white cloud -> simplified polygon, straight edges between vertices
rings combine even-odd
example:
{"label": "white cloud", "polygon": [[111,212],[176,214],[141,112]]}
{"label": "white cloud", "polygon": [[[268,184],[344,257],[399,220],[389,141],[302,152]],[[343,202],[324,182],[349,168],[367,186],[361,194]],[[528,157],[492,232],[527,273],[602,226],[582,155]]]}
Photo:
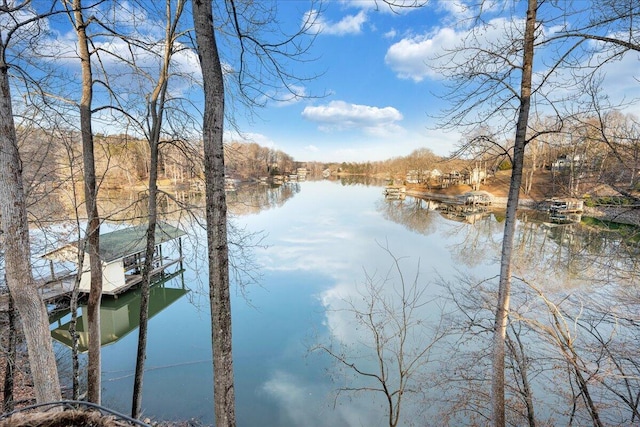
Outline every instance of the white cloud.
{"label": "white cloud", "polygon": [[464,20],[471,18],[473,14],[473,10],[469,5],[465,4],[464,0],[438,0],[437,5],[438,10],[447,12],[451,17],[451,19],[459,23]]}
{"label": "white cloud", "polygon": [[385,63],[393,70],[397,73],[398,77],[405,79],[411,79],[417,82],[421,82],[425,77],[439,78],[439,73],[434,69],[429,61],[438,54],[449,48],[453,48],[460,40],[461,36],[452,29],[448,28],[443,28],[431,37],[426,35],[405,38],[394,44],[389,48],[385,56]]}
{"label": "white cloud", "polygon": [[337,22],[330,22],[324,19],[318,10],[312,10],[306,13],[303,21],[308,22],[314,21],[311,27],[312,32],[320,34],[331,35],[336,35],[357,34],[361,33],[363,25],[367,22],[367,17],[366,13],[363,9],[355,15],[347,15]]}
{"label": "white cloud", "polygon": [[320,151],[318,147],[314,145],[309,145],[305,147],[305,150],[312,152],[315,152],[313,153]]}
{"label": "white cloud", "polygon": [[344,405],[335,405],[331,398],[333,391],[326,388],[323,384],[316,382],[310,382],[284,371],[276,371],[271,374],[269,379],[262,385],[261,391],[277,401],[287,420],[287,425],[302,425],[312,427],[317,427],[331,425],[338,425],[348,427],[355,427],[365,425],[376,425],[381,417],[380,406],[375,394],[366,399],[355,399]]}
{"label": "white cloud", "polygon": [[370,106],[347,103],[343,101],[333,101],[328,104],[321,106],[309,106],[304,109],[302,113],[303,118],[319,124],[319,129],[325,131],[338,131],[355,129],[359,129],[372,136],[389,136],[404,131],[396,122],[403,119],[402,114],[396,109],[390,106],[382,108]]}
{"label": "white cloud", "polygon": [[395,38],[397,34],[397,31],[394,29],[392,29],[390,30],[384,34],[384,38],[391,39]]}
{"label": "white cloud", "polygon": [[[459,48],[463,40],[469,36],[470,30],[457,30],[447,27],[428,34],[416,35],[404,38],[391,46],[385,56],[385,62],[401,79],[410,79],[416,82],[420,82],[426,78],[439,79],[443,77],[440,68],[455,57],[456,62],[461,63],[468,60],[467,55],[475,55],[476,51],[460,50]],[[508,35],[514,28],[523,26],[523,20],[513,20],[502,18],[497,18],[490,21],[487,26],[473,36],[474,47],[495,46],[497,42],[508,40]],[[519,57],[514,57],[513,61],[518,61]]]}

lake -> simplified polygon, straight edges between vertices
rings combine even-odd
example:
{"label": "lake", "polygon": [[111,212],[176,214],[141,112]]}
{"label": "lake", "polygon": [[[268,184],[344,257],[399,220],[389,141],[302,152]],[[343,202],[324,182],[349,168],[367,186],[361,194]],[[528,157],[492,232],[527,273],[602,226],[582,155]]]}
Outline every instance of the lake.
{"label": "lake", "polygon": [[[244,256],[236,250],[235,264],[242,270],[232,288],[233,344],[238,426],[386,426],[384,399],[379,393],[367,391],[336,393],[341,389],[371,386],[322,350],[311,351],[319,346],[335,350],[366,369],[375,369],[370,333],[359,322],[375,291],[376,300],[395,307],[398,295],[419,288],[419,303],[413,309],[410,351],[419,351],[420,343],[434,341],[434,346],[425,356],[424,369],[414,377],[425,391],[414,400],[407,394],[402,425],[439,425],[428,421],[457,396],[442,392],[437,379],[451,362],[452,349],[464,346],[459,332],[446,325],[452,336],[440,338],[446,326],[440,320],[450,319],[458,301],[449,295],[475,283],[496,283],[503,225],[501,213],[488,213],[470,223],[447,217],[434,203],[413,199],[386,201],[380,186],[321,181],[285,185],[274,190],[262,185],[228,194],[234,227],[233,240],[251,246]],[[203,231],[189,226],[187,216],[180,216],[182,228],[190,234],[184,242],[185,272],[156,287],[152,295],[143,403],[143,414],[154,419],[178,420],[196,419],[205,424],[213,424],[211,349]],[[592,262],[611,249],[606,243],[620,247],[615,237],[603,237],[581,225],[556,226],[528,212],[518,225],[514,275],[534,281],[546,292],[573,296],[593,287],[591,278],[600,278],[607,287],[617,278],[604,278],[602,265]],[[102,319],[112,319],[113,330],[102,330],[114,338],[103,346],[103,404],[126,414],[130,411],[137,340],[136,317],[136,292],[105,304]],[[612,272],[635,263],[634,257],[619,257],[606,268]],[[59,341],[55,347],[64,360],[69,350]],[[474,353],[485,371],[489,361]],[[61,318],[52,324],[52,330],[69,319]],[[382,329],[393,335],[391,325],[381,325]],[[523,308],[522,301],[515,296],[514,305]],[[106,310],[127,315],[104,314]],[[484,344],[474,343],[474,351]]]}

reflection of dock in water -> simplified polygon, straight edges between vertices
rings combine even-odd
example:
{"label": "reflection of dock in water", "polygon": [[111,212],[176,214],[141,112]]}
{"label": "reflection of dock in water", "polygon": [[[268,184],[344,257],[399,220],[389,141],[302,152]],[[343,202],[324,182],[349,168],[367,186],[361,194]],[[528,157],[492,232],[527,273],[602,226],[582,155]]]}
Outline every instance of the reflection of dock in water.
{"label": "reflection of dock in water", "polygon": [[581,220],[584,208],[584,204],[583,200],[574,198],[554,198],[547,201],[548,205],[549,219],[551,223],[560,224],[564,224],[579,223]]}
{"label": "reflection of dock in water", "polygon": [[582,219],[582,213],[564,213],[550,212],[549,215],[550,222],[556,224],[565,224],[580,223]]}
{"label": "reflection of dock in water", "polygon": [[472,224],[490,215],[490,211],[488,207],[483,205],[455,204],[449,203],[440,203],[439,208],[440,212],[445,218],[457,221],[466,222]]}
{"label": "reflection of dock in water", "polygon": [[[134,289],[121,294],[116,298],[103,298],[100,309],[101,345],[109,345],[119,340],[134,330],[139,326],[140,314],[140,289]],[[152,285],[149,297],[149,320],[157,314],[178,300],[188,292],[182,280],[183,269],[171,275],[166,277]],[[70,347],[72,343],[69,332],[70,316],[69,310],[63,310],[52,314],[50,320],[52,329],[51,334],[54,339]],[[88,322],[84,310],[86,306],[80,305],[84,315],[78,316],[76,328],[78,333],[78,346],[80,353],[88,350]],[[175,277],[181,277],[181,287],[166,286]]]}
{"label": "reflection of dock in water", "polygon": [[389,185],[385,187],[384,192],[385,198],[389,200],[401,200],[405,199],[406,195],[406,187],[403,185]]}

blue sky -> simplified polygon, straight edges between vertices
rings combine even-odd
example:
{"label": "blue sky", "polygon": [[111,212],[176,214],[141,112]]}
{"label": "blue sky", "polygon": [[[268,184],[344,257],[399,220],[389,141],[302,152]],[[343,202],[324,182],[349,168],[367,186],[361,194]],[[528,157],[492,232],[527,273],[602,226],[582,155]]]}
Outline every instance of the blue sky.
{"label": "blue sky", "polygon": [[[461,20],[473,12],[464,6],[464,1],[432,0],[423,8],[405,9],[392,13],[384,3],[371,0],[330,0],[325,3],[318,25],[320,32],[313,45],[311,55],[318,58],[315,62],[297,65],[302,74],[322,73],[318,78],[304,84],[304,93],[313,95],[328,94],[320,99],[308,99],[282,105],[272,103],[258,113],[261,118],[241,124],[248,138],[263,145],[273,146],[290,154],[297,160],[338,161],[371,161],[406,155],[415,149],[425,147],[440,155],[447,155],[454,150],[461,137],[460,132],[445,132],[438,129],[438,121],[434,117],[448,104],[434,94],[442,93],[445,82],[434,68],[429,65],[433,56],[458,42],[467,29]],[[631,53],[608,68],[605,86],[612,98],[624,94],[627,100],[640,93],[638,53]],[[278,11],[290,22],[301,22],[300,14],[310,2],[290,0]],[[637,104],[628,111],[640,113]],[[500,19],[497,13],[490,18]]]}
{"label": "blue sky", "polygon": [[[310,55],[318,59],[310,63],[298,64],[300,74],[319,76],[312,81],[304,82],[306,95],[326,95],[280,106],[273,102],[257,113],[260,117],[243,129],[248,137],[263,145],[272,145],[290,154],[297,160],[342,161],[356,161],[381,160],[396,156],[409,154],[414,149],[427,147],[439,154],[448,155],[460,135],[440,132],[428,128],[435,123],[428,115],[437,113],[442,102],[431,93],[439,90],[440,82],[427,75],[423,62],[410,54],[407,41],[431,32],[450,17],[450,12],[436,5],[420,9],[391,12],[387,6],[369,1],[326,2],[319,18],[319,36],[315,39]],[[303,18],[294,14],[310,2],[292,1],[297,6],[280,10],[292,14],[288,19],[298,22]]]}
{"label": "blue sky", "polygon": [[[475,21],[468,19],[476,13],[468,4],[477,4],[478,0],[429,0],[424,7],[392,10],[381,0],[324,0],[319,12],[313,8],[319,5],[309,0],[281,0],[273,2],[254,2],[251,7],[277,5],[277,19],[288,32],[299,29],[305,17],[312,13],[317,19],[313,30],[318,34],[302,62],[289,61],[285,65],[286,72],[302,77],[316,77],[292,83],[292,90],[306,96],[282,102],[271,101],[247,115],[240,102],[227,107],[241,133],[226,125],[226,141],[245,140],[284,151],[299,161],[346,162],[376,161],[406,155],[417,148],[428,148],[440,155],[449,155],[460,142],[465,130],[443,131],[436,117],[449,105],[440,97],[447,82],[437,69],[437,55],[458,45]],[[49,66],[66,73],[57,84],[69,99],[78,95],[79,70],[74,35],[64,14],[50,19],[48,38],[39,48],[40,53],[54,58]],[[602,69],[604,73],[603,88],[613,101],[632,101],[624,111],[640,116],[640,77],[639,54],[631,51]],[[100,7],[118,6],[117,15],[123,28],[140,34],[151,42],[161,41],[164,25],[162,21],[163,2],[148,2],[144,11],[139,3],[124,1],[100,3]],[[103,55],[102,61],[113,75],[109,78],[120,86],[120,98],[130,112],[144,115],[144,96],[150,85],[143,78],[126,72],[113,56]],[[509,26],[522,27],[525,1],[491,0],[482,2],[487,9],[483,17],[495,26],[483,35],[487,42],[500,40]],[[193,79],[199,79],[199,62],[193,51],[185,50],[175,56],[175,68],[186,78],[172,80],[171,93],[197,101],[201,96],[201,88]],[[125,56],[133,52],[119,39],[95,39],[95,45],[103,50]],[[109,133],[124,131],[123,121],[109,117],[95,118],[94,131]],[[159,59],[142,50],[136,53],[136,64],[153,69]],[[237,69],[237,63],[232,63],[238,52],[226,50],[220,37],[221,53],[226,69]],[[537,51],[538,62],[535,71],[545,70],[545,53]],[[592,3],[584,0],[567,3],[590,10]],[[185,30],[192,26],[191,17],[186,12],[182,25]],[[545,34],[554,35],[553,26],[544,26]],[[46,7],[48,2],[35,1],[33,7]],[[559,70],[551,76],[560,81],[563,76]],[[16,90],[13,94],[19,104],[22,95]],[[564,20],[560,23],[573,27],[575,23]],[[15,58],[19,62],[21,53],[19,45]],[[95,98],[108,98],[104,92]],[[414,0],[395,0],[412,4]]]}

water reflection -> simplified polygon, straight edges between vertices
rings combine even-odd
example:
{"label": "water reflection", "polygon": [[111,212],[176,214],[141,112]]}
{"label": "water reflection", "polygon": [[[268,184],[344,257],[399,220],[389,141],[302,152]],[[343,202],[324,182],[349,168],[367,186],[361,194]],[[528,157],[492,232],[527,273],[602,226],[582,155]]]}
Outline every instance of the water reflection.
{"label": "water reflection", "polygon": [[[228,212],[235,215],[257,214],[261,211],[282,206],[300,191],[300,183],[294,182],[289,182],[279,185],[267,185],[259,183],[241,183],[237,185],[235,191],[226,192]],[[110,219],[116,221],[128,221],[138,218],[144,218],[148,216],[148,193],[144,190],[106,190],[100,195],[99,206],[100,212],[108,213]],[[177,220],[183,217],[186,209],[203,214],[205,199],[204,192],[187,189],[168,189],[160,192],[158,196],[158,213],[166,220]]]}
{"label": "water reflection", "polygon": [[[547,212],[522,210],[518,214],[519,223],[515,243],[515,268],[522,272],[542,271],[554,274],[547,278],[546,282],[570,284],[574,280],[595,280],[606,282],[623,279],[627,272],[638,268],[639,245],[637,236],[640,231],[635,227],[599,221],[584,217],[581,222],[558,222]],[[466,214],[463,219],[458,215],[451,215],[447,204],[439,201],[408,197],[404,200],[386,200],[381,197],[376,206],[385,219],[401,224],[411,231],[427,235],[441,229],[441,222],[435,219],[439,216],[450,221],[468,223],[451,228],[447,235],[465,236],[459,243],[448,245],[454,257],[461,265],[476,266],[485,262],[496,262],[500,256],[504,216],[503,211],[486,209],[472,214],[473,221]]]}
{"label": "water reflection", "polygon": [[[439,320],[443,291],[437,285],[440,280],[460,283],[460,293],[474,294],[474,288],[458,279],[462,275],[489,281],[497,275],[504,217],[500,211],[492,211],[471,223],[449,220],[436,209],[436,203],[407,197],[403,202],[383,200],[382,188],[360,183],[322,181],[300,183],[293,187],[271,188],[267,186],[238,187],[237,195],[228,197],[244,215],[236,219],[249,232],[265,231],[264,247],[256,248],[255,258],[263,274],[260,286],[248,290],[249,303],[240,292],[233,292],[234,351],[238,425],[285,426],[377,426],[386,424],[379,396],[365,392],[334,400],[344,378],[323,355],[308,353],[309,346],[322,340],[339,343],[361,354],[373,344],[363,328],[358,328],[347,303],[361,304],[366,273],[384,278],[389,268],[389,256],[380,246],[386,247],[402,261],[402,273],[409,282],[416,276],[429,301],[416,314],[427,323]],[[145,375],[145,413],[158,419],[197,418],[205,424],[213,423],[211,356],[208,303],[205,295],[192,304],[183,297],[155,316],[150,329],[148,364],[154,368]],[[617,268],[621,284],[623,271],[637,271],[637,251],[629,240],[584,224],[554,225],[530,212],[521,212],[517,229],[514,275],[535,281],[547,291],[559,290],[567,294],[587,287],[582,279],[613,277]],[[104,399],[115,409],[128,412],[135,355],[134,333],[104,348]],[[206,250],[202,232],[193,235],[194,244],[185,248],[187,284],[207,283],[206,265],[193,265]],[[407,415],[429,410],[433,413],[413,419],[415,425],[429,425],[442,408],[432,402],[407,403]],[[453,365],[453,353],[441,347],[433,352],[433,362]],[[392,277],[382,290],[384,299],[396,297],[393,286],[398,277]],[[481,349],[476,336],[468,342],[457,342],[458,348],[474,345]],[[440,384],[431,380],[425,388],[438,394]],[[461,382],[459,376],[451,381],[441,387],[452,387]],[[166,213],[180,207],[169,203],[165,206]],[[605,274],[602,266],[609,263]]]}
{"label": "water reflection", "polygon": [[[121,294],[117,298],[106,296],[102,299],[100,311],[101,345],[104,346],[115,343],[139,327],[140,317],[140,289],[133,289]],[[150,289],[149,302],[149,320],[185,295],[188,291],[184,283],[183,269],[154,283]],[[69,330],[71,316],[69,310],[58,310],[52,314],[50,320],[52,329],[51,334],[54,339],[71,348],[72,342]],[[76,328],[78,335],[78,349],[82,354],[88,350],[88,321],[85,314],[78,316]],[[80,304],[80,310],[85,313],[86,305]]]}
{"label": "water reflection", "polygon": [[439,206],[438,202],[431,200],[426,200],[418,198],[408,197],[402,200],[393,200],[386,197],[378,201],[377,206],[385,219],[404,225],[409,230],[426,235],[434,232],[437,228],[437,222],[433,217],[438,215],[437,210]]}
{"label": "water reflection", "polygon": [[375,186],[384,186],[388,180],[374,177],[366,175],[346,175],[336,178],[342,186],[356,185]]}
{"label": "water reflection", "polygon": [[287,202],[300,191],[300,183],[296,182],[289,182],[279,185],[251,184],[240,184],[235,192],[227,193],[227,204],[229,212],[235,215],[241,215],[256,214],[264,210],[280,207]]}

